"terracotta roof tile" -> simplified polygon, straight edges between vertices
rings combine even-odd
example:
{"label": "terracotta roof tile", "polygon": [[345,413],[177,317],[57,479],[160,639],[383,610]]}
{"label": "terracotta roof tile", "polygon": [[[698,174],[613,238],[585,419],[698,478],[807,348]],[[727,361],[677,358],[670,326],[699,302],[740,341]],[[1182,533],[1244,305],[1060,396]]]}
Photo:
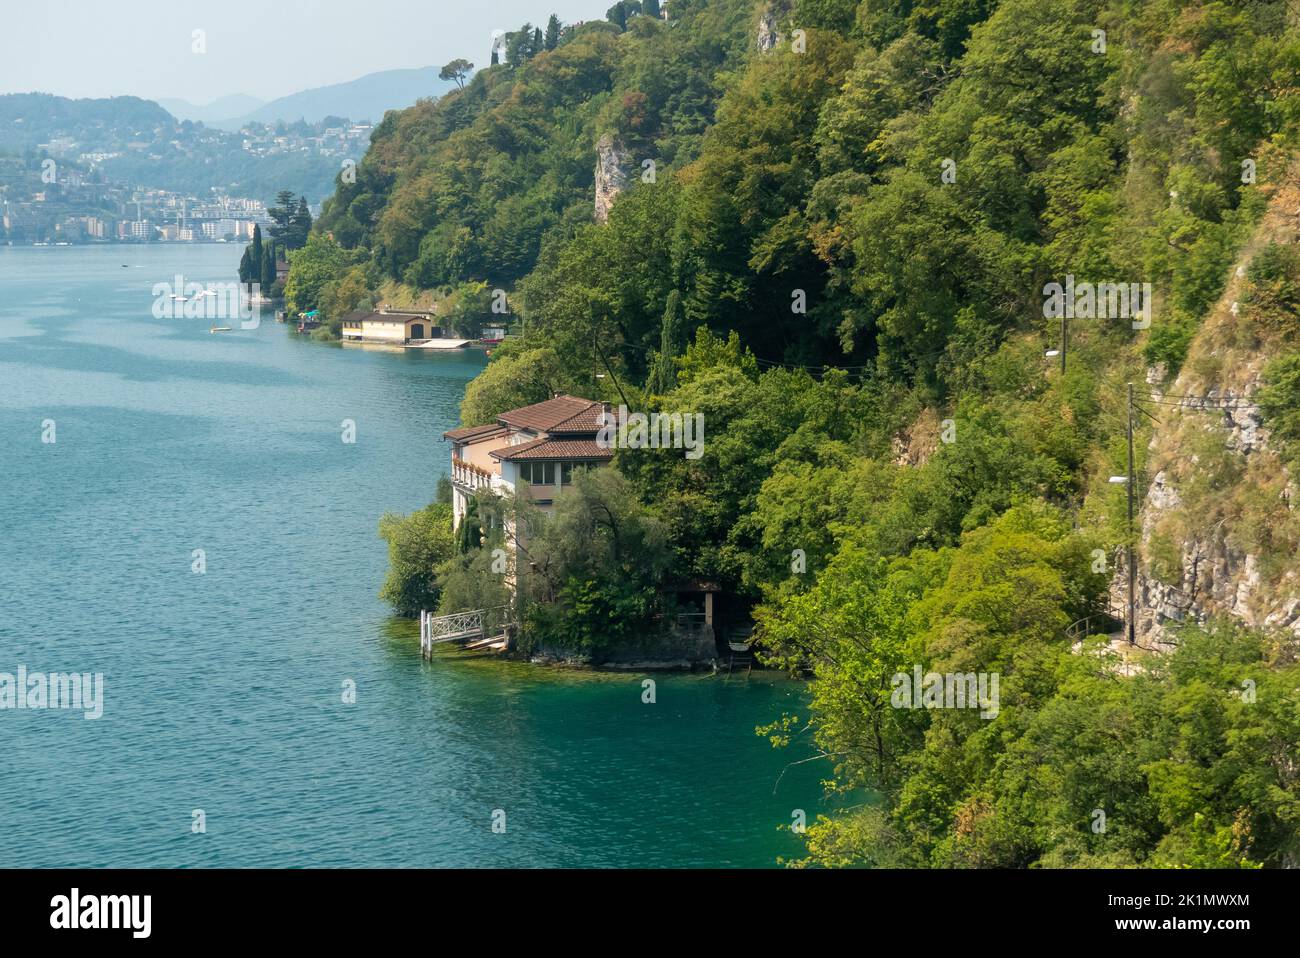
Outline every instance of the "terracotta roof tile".
{"label": "terracotta roof tile", "polygon": [[505,431],[503,426],[496,422],[488,424],[456,428],[443,433],[443,438],[455,441],[463,441],[475,438],[480,438]]}
{"label": "terracotta roof tile", "polygon": [[542,460],[610,460],[613,455],[613,450],[599,446],[594,439],[555,439],[544,437],[529,442],[494,450],[490,454],[493,458],[503,461]]}
{"label": "terracotta roof tile", "polygon": [[505,412],[499,415],[498,420],[518,428],[534,429],[545,432],[594,432],[599,428],[598,417],[603,408],[603,404],[577,397],[561,394],[549,400]]}
{"label": "terracotta roof tile", "polygon": [[588,407],[577,414],[545,431],[553,435],[566,434],[590,434],[599,430],[603,424],[601,418],[605,411],[603,403],[591,403]]}

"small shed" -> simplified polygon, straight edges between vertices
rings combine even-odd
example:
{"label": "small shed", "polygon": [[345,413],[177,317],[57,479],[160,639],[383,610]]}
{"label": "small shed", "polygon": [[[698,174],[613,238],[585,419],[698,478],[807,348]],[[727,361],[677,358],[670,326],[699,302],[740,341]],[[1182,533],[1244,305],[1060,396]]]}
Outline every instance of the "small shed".
{"label": "small shed", "polygon": [[695,578],[676,581],[667,586],[665,591],[677,597],[679,608],[686,609],[679,616],[701,615],[704,624],[710,627],[714,626],[714,612],[715,596],[722,592],[721,586],[713,581]]}

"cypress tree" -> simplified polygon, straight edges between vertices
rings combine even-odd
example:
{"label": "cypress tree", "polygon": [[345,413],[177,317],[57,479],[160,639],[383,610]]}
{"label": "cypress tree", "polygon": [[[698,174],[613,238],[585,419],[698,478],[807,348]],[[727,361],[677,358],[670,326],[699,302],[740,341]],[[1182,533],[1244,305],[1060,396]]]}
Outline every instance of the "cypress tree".
{"label": "cypress tree", "polygon": [[482,546],[482,533],[479,518],[477,499],[470,499],[467,506],[466,513],[457,531],[457,551],[461,554],[465,554]]}
{"label": "cypress tree", "polygon": [[674,288],[668,295],[661,325],[661,344],[654,371],[654,390],[661,394],[666,393],[672,389],[675,384],[675,361],[679,351],[683,322],[680,293]]}
{"label": "cypress tree", "polygon": [[561,31],[561,26],[557,15],[551,14],[547,23],[543,44],[546,51],[554,50],[558,45]]}
{"label": "cypress tree", "polygon": [[275,244],[269,243],[264,245],[264,254],[261,266],[261,291],[264,296],[269,296],[276,281],[276,251]]}
{"label": "cypress tree", "polygon": [[289,249],[300,248],[306,244],[313,222],[305,197],[300,197],[298,205],[290,219],[291,228],[290,232],[291,242],[287,244]]}

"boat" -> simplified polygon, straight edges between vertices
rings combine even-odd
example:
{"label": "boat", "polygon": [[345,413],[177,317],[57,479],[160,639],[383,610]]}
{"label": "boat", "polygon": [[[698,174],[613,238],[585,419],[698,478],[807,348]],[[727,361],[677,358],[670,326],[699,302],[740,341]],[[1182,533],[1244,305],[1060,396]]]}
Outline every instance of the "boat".
{"label": "boat", "polygon": [[212,326],[209,331],[211,333],[231,331],[233,327],[222,327]]}

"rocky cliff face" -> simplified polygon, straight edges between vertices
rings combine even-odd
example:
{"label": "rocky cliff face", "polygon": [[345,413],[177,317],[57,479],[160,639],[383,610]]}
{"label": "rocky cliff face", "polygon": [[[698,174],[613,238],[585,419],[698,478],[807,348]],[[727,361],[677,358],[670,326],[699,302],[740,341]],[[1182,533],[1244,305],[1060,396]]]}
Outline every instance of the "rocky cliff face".
{"label": "rocky cliff face", "polygon": [[760,16],[757,38],[757,47],[760,52],[764,52],[774,49],[779,39],[775,14],[769,9],[763,12]]}
{"label": "rocky cliff face", "polygon": [[781,39],[778,30],[778,23],[781,17],[789,13],[791,6],[788,0],[774,0],[760,11],[757,33],[757,48],[761,53],[774,49]]}
{"label": "rocky cliff face", "polygon": [[626,188],[628,180],[627,169],[632,158],[614,139],[610,134],[604,134],[597,143],[597,161],[595,175],[595,221],[602,224],[606,223],[611,209],[617,196]]}
{"label": "rocky cliff face", "polygon": [[918,467],[926,464],[938,448],[942,425],[935,410],[927,408],[918,416],[914,422],[891,439],[891,456],[895,465],[910,467]]}
{"label": "rocky cliff face", "polygon": [[[1175,623],[1229,615],[1254,628],[1288,630],[1300,639],[1300,516],[1296,508],[1297,484],[1272,447],[1256,401],[1263,369],[1274,350],[1265,324],[1244,305],[1247,263],[1268,243],[1296,243],[1300,188],[1290,180],[1273,195],[1270,206],[1214,311],[1205,321],[1175,382],[1164,388],[1160,371],[1152,370],[1144,403],[1160,420],[1147,451],[1147,490],[1142,504],[1136,597],[1138,637],[1145,644],[1159,644]],[[1110,589],[1113,609],[1126,607],[1127,574],[1121,561]]]}

